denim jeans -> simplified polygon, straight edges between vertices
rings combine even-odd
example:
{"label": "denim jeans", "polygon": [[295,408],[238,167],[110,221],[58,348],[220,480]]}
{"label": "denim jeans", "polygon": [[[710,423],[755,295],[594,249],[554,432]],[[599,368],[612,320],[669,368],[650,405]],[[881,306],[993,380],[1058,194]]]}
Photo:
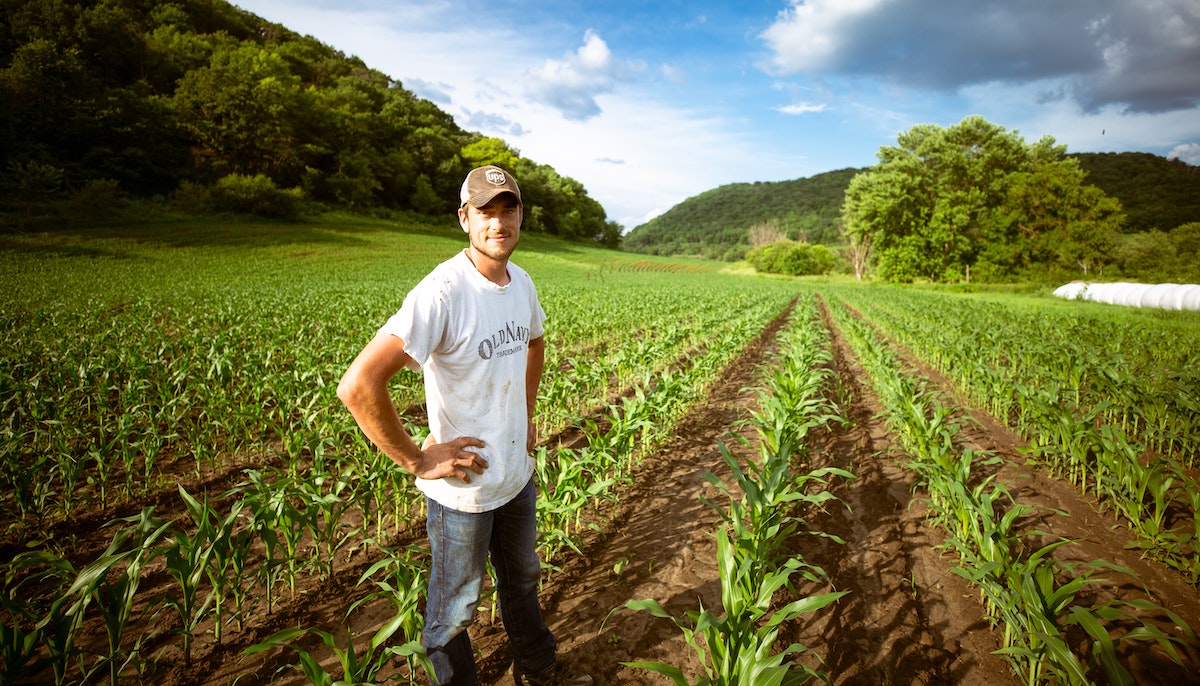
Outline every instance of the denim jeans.
{"label": "denim jeans", "polygon": [[424,646],[434,668],[436,682],[441,686],[476,686],[478,682],[473,652],[467,632],[479,605],[489,554],[496,577],[496,585],[503,624],[508,635],[515,667],[523,673],[539,673],[555,663],[556,640],[542,618],[537,591],[540,575],[540,561],[536,552],[536,484],[532,478],[519,495],[498,509],[482,513],[467,513],[447,508],[427,498],[427,528],[432,558],[423,639]]}

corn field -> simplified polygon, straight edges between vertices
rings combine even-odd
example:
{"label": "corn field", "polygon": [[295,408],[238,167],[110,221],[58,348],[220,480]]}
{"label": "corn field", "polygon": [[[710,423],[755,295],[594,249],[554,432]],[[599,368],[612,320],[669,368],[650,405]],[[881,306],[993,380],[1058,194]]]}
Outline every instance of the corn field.
{"label": "corn field", "polygon": [[[837,438],[852,430],[852,398],[834,369],[835,338],[846,341],[878,401],[892,450],[869,457],[906,467],[944,544],[928,554],[974,590],[968,605],[990,629],[1013,683],[1136,683],[1143,663],[1196,668],[1195,605],[1180,609],[1143,576],[1140,590],[1113,592],[1107,573],[1137,574],[1106,556],[1075,563],[1059,554],[1076,543],[1054,534],[1052,516],[1019,500],[994,466],[1006,460],[1069,486],[1115,522],[1114,550],[1160,570],[1182,597],[1194,601],[1200,568],[1196,459],[1200,390],[1196,361],[1200,321],[1187,313],[1119,314],[1032,298],[1005,298],[772,279],[722,273],[711,263],[650,259],[566,245],[528,236],[514,259],[533,275],[548,314],[546,371],[538,398],[537,478],[545,602],[571,623],[559,640],[608,683],[744,684],[843,683],[848,674],[835,659],[854,632],[825,632],[821,644],[788,638],[826,621],[863,590],[804,555],[817,542],[855,554],[857,541],[825,531],[830,513],[848,511],[840,495],[858,489],[857,467],[838,458]],[[342,220],[321,227],[199,227],[169,241],[133,235],[6,236],[0,256],[0,471],[5,585],[0,620],[3,683],[426,683],[420,639],[427,564],[423,546],[423,500],[406,474],[372,448],[334,395],[340,374],[418,279],[462,245],[451,231],[408,232]],[[674,547],[665,531],[681,514],[642,506],[658,474],[676,472],[683,454],[698,476],[679,495],[706,513],[687,518],[709,543]],[[961,411],[968,406],[989,414],[1021,440],[1021,460],[963,447]],[[479,609],[481,674],[487,683],[508,683],[494,596]],[[421,379],[405,371],[390,389],[418,441],[424,429]],[[643,584],[659,584],[681,554],[703,571],[681,581],[677,598],[637,595]],[[662,538],[620,551],[614,543],[640,525]],[[735,417],[721,393],[742,394],[745,410]],[[606,600],[585,612],[571,603],[590,594]],[[698,422],[712,431],[689,445]]]}

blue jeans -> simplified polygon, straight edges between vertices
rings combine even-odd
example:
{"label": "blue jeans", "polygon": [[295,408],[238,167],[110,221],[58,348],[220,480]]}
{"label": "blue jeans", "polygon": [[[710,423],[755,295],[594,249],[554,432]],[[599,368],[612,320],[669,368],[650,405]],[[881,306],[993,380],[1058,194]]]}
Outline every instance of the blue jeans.
{"label": "blue jeans", "polygon": [[540,561],[536,552],[536,485],[533,478],[514,499],[497,509],[483,513],[466,513],[445,507],[427,498],[427,526],[432,562],[428,591],[423,643],[435,671],[434,677],[439,686],[477,686],[478,681],[472,648],[467,632],[480,602],[487,560],[490,554],[504,627],[508,635],[515,666],[521,673],[538,673],[554,665],[557,642],[542,618],[537,591],[540,577]]}

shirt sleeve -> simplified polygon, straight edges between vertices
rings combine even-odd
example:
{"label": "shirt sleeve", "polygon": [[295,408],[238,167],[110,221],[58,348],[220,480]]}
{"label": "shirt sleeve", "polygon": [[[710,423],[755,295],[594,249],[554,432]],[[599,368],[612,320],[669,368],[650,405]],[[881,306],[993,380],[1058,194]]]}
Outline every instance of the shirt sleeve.
{"label": "shirt sleeve", "polygon": [[404,343],[404,350],[419,366],[424,367],[433,353],[438,349],[444,339],[448,323],[448,309],[442,293],[436,289],[425,287],[432,284],[425,283],[412,290],[405,298],[399,311],[389,318],[379,331],[400,338]]}

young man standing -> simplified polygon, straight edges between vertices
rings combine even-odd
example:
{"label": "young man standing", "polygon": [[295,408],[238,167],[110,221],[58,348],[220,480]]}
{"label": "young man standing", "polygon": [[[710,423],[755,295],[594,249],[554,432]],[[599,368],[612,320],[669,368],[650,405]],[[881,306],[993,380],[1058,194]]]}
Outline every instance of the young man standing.
{"label": "young man standing", "polygon": [[[536,553],[536,489],[531,451],[535,445],[534,408],[544,363],[543,312],[529,274],[508,261],[520,238],[523,209],[519,187],[511,175],[495,165],[472,169],[460,189],[459,222],[469,237],[469,247],[437,267],[408,294],[400,308],[354,360],[340,382],[337,393],[368,438],[391,459],[412,474],[428,502],[427,528],[432,559],[423,640],[439,686],[473,686],[478,683],[471,644],[467,632],[479,604],[489,556],[494,570],[503,621],[514,658],[513,674],[518,684],[588,686],[592,677],[575,674],[556,659],[556,640],[542,618],[537,592],[541,564]],[[417,446],[405,429],[387,389],[390,379],[403,368],[423,371],[430,433],[423,446]]]}

